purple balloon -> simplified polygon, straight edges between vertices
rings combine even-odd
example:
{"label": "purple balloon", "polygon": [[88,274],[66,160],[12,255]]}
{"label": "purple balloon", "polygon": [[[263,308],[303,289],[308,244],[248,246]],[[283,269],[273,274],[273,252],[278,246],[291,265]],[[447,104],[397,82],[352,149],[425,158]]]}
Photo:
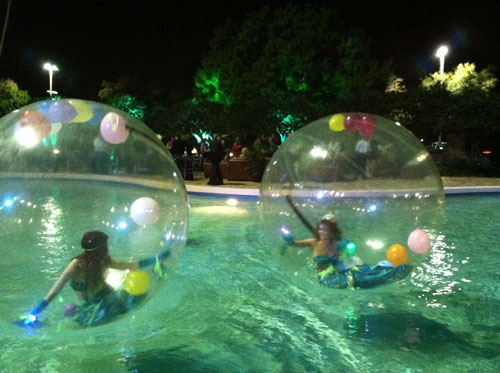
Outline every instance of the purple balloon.
{"label": "purple balloon", "polygon": [[71,317],[76,313],[77,307],[75,303],[71,302],[64,305],[64,309],[63,312],[66,317]]}
{"label": "purple balloon", "polygon": [[124,142],[128,138],[129,132],[126,126],[125,119],[120,115],[114,112],[110,112],[106,114],[101,122],[100,129],[101,134],[104,139],[108,142],[112,144],[118,144]]}
{"label": "purple balloon", "polygon": [[49,109],[49,118],[52,123],[67,123],[72,121],[76,117],[77,113],[76,109],[72,105],[67,102],[62,100],[53,101]]}

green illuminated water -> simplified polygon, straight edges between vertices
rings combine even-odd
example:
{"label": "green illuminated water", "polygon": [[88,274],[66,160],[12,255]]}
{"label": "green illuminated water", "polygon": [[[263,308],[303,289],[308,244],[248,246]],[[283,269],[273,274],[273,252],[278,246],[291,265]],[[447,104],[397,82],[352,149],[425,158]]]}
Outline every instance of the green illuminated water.
{"label": "green illuminated water", "polygon": [[[31,336],[11,326],[4,317],[18,311],[8,294],[22,292],[27,303],[40,299],[51,280],[79,250],[65,241],[82,233],[77,223],[79,210],[86,208],[83,200],[65,200],[60,194],[53,205],[25,228],[26,234],[21,235],[18,221],[3,217],[0,269],[4,294],[1,307],[0,372],[43,372],[89,371],[116,372],[212,371],[223,372],[361,372],[494,371],[500,364],[499,320],[500,292],[498,287],[500,212],[499,195],[450,197],[446,201],[446,221],[431,255],[412,276],[402,281],[375,289],[354,291],[325,289],[314,283],[314,270],[308,281],[287,271],[277,249],[268,247],[263,237],[255,201],[240,201],[237,208],[228,211],[224,199],[192,197],[188,242],[176,271],[167,284],[151,301],[128,317],[101,327],[81,329],[64,319],[60,331],[55,331],[53,316],[47,322],[48,334],[43,329]],[[42,243],[52,258],[50,270],[46,276],[36,274],[37,284],[20,276],[20,269],[31,257],[11,249]],[[52,219],[53,230],[67,232],[65,237],[47,233],[47,221],[60,206],[75,213],[70,219]],[[138,193],[130,188],[113,185],[121,194]]]}

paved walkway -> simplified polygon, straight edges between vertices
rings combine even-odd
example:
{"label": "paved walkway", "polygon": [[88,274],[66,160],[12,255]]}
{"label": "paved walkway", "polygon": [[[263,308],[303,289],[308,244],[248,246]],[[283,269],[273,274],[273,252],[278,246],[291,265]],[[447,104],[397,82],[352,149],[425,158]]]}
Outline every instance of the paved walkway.
{"label": "paved walkway", "polygon": [[[246,196],[252,198],[258,198],[259,194],[260,183],[256,182],[229,181],[225,179],[223,185],[215,186],[207,185],[208,179],[202,179],[185,181],[189,193],[194,195],[237,196]],[[500,193],[500,178],[461,177],[442,177],[443,184],[447,195],[456,194],[481,193]]]}

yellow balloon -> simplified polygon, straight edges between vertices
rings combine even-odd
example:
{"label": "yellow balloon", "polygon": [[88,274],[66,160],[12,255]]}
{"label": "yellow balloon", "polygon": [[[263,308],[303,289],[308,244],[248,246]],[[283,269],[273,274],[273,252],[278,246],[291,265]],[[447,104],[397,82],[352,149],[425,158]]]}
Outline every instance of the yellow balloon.
{"label": "yellow balloon", "polygon": [[93,116],[93,114],[92,110],[88,104],[81,100],[73,99],[68,101],[75,109],[77,113],[76,117],[73,120],[73,122],[80,123],[86,122],[90,120]]}
{"label": "yellow balloon", "polygon": [[329,123],[330,129],[332,129],[334,131],[340,131],[344,130],[344,120],[345,118],[343,114],[335,114],[330,118]]}
{"label": "yellow balloon", "polygon": [[127,292],[131,295],[137,296],[145,293],[149,287],[150,281],[149,275],[144,271],[140,270],[136,270],[130,272],[126,277],[124,283],[124,287]]}

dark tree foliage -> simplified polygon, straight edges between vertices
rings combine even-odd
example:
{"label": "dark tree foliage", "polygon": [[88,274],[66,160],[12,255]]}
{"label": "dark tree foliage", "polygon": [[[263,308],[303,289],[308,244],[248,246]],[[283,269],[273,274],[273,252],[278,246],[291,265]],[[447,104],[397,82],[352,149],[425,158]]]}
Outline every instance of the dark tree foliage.
{"label": "dark tree foliage", "polygon": [[289,5],[284,8],[272,9],[267,6],[249,14],[242,22],[229,21],[216,30],[208,56],[204,60],[195,77],[195,93],[200,102],[212,102],[221,105],[237,117],[240,131],[259,131],[283,126],[283,117],[303,118],[293,122],[292,127],[303,125],[325,111],[340,100],[359,95],[366,90],[384,90],[389,74],[389,63],[381,64],[371,59],[367,41],[360,32],[349,30],[338,18],[333,10],[313,5]]}

